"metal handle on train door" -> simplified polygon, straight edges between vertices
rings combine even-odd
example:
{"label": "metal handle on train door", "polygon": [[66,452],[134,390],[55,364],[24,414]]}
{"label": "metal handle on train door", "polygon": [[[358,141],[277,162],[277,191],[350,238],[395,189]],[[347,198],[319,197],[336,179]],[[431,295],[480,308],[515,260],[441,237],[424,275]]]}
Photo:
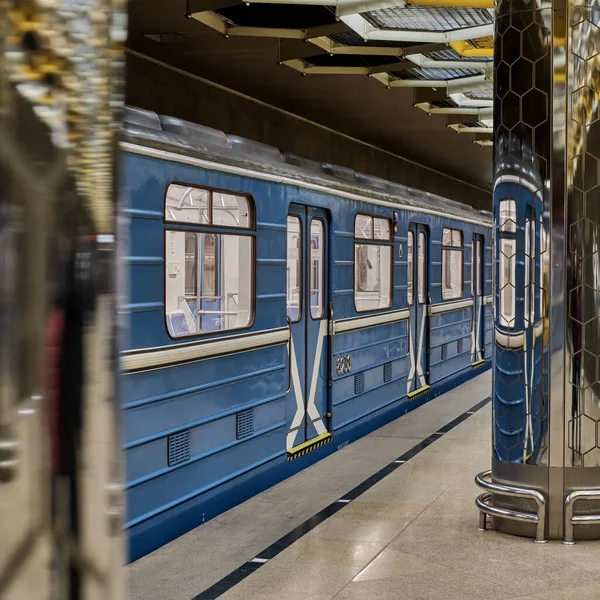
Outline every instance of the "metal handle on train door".
{"label": "metal handle on train door", "polygon": [[427,316],[431,317],[431,311],[432,305],[431,296],[430,292],[428,292],[427,297]]}
{"label": "metal handle on train door", "polygon": [[288,362],[287,369],[288,381],[287,390],[286,394],[291,391],[292,383],[291,371],[292,363],[291,352],[292,354],[292,323],[290,317],[286,316],[289,334],[288,339]]}

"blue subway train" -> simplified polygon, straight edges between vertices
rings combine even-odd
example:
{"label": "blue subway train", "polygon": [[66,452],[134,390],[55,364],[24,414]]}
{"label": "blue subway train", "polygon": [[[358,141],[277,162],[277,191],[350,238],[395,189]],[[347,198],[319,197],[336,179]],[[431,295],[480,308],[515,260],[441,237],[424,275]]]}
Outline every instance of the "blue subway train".
{"label": "blue subway train", "polygon": [[491,213],[330,164],[314,162],[247,139],[139,109],[127,108],[121,146],[121,224],[126,242],[121,263],[127,298],[122,309],[121,389],[126,463],[127,513],[130,559],[134,560],[490,367],[493,338]]}

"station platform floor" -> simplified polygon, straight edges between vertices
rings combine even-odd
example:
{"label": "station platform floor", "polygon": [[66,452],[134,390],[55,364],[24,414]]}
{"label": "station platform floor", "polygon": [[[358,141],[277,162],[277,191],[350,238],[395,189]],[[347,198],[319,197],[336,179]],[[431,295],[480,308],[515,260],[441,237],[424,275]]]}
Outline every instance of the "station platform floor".
{"label": "station platform floor", "polygon": [[583,542],[565,547],[559,541],[537,546],[530,540],[477,529],[478,514],[473,502],[479,491],[472,480],[477,473],[490,467],[491,375],[489,371],[409,413],[185,535],[126,567],[131,600],[477,600],[600,600],[600,542]]}

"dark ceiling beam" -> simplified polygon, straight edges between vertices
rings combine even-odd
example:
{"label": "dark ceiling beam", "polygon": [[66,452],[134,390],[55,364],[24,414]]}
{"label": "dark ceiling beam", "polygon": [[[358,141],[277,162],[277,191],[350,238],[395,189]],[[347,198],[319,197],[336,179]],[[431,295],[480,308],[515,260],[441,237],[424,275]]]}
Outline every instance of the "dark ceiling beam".
{"label": "dark ceiling beam", "polygon": [[404,61],[400,62],[386,63],[385,64],[369,67],[369,74],[373,74],[390,72],[393,73],[415,68],[417,68],[415,64],[409,61]]}
{"label": "dark ceiling beam", "polygon": [[196,13],[218,10],[220,9],[244,4],[243,0],[186,0],[186,15],[190,15]]}
{"label": "dark ceiling beam", "polygon": [[332,24],[323,25],[305,29],[305,37],[308,41],[309,39],[324,36],[334,35],[344,33],[351,29],[344,23],[340,21]]}
{"label": "dark ceiling beam", "polygon": [[431,43],[427,44],[422,44],[409,46],[402,49],[402,56],[406,56],[416,54],[422,54],[449,49],[449,46],[447,44],[439,43]]}
{"label": "dark ceiling beam", "polygon": [[413,105],[425,103],[430,103],[442,101],[447,100],[447,89],[419,88],[415,88],[413,98]]}
{"label": "dark ceiling beam", "polygon": [[315,56],[327,54],[325,50],[313,44],[302,40],[284,39],[279,39],[278,46],[278,62],[282,63],[288,60],[309,58]]}

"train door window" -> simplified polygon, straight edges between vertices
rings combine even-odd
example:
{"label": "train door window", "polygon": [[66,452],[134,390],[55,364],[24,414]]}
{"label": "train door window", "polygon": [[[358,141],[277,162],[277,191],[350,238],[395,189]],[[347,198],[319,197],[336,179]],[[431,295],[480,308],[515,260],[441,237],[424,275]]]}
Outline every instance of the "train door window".
{"label": "train door window", "polygon": [[463,294],[463,240],[462,231],[448,228],[444,228],[442,235],[442,300],[448,300],[461,298]]}
{"label": "train door window", "polygon": [[300,320],[302,295],[301,273],[301,259],[302,253],[301,230],[301,225],[299,217],[290,214],[287,219],[287,315],[292,323]]}
{"label": "train door window", "polygon": [[535,253],[534,247],[535,241],[535,234],[531,230],[532,220],[526,217],[525,226],[525,241],[524,270],[524,319],[525,327],[529,326],[533,324],[533,316],[532,312],[534,293],[533,283],[530,278],[535,277],[535,270],[530,267]]}
{"label": "train door window", "polygon": [[516,257],[516,240],[502,238],[500,246],[500,279],[499,283],[500,293],[500,319],[503,326],[512,328],[514,326],[516,302],[516,292],[514,283],[515,279]]}
{"label": "train door window", "polygon": [[505,199],[500,202],[500,231],[507,233],[516,233],[516,203],[514,199]]}
{"label": "train door window", "polygon": [[324,224],[320,219],[312,219],[310,230],[311,236],[311,272],[310,283],[311,305],[311,317],[314,319],[321,319],[324,314],[324,298],[323,294],[324,290]]}
{"label": "train door window", "polygon": [[471,284],[471,296],[482,296],[482,256],[483,250],[481,238],[478,236],[474,238],[472,250],[472,261]]}
{"label": "train door window", "polygon": [[414,268],[413,257],[414,235],[412,231],[408,231],[407,254],[407,302],[410,307],[413,303],[414,299],[413,284],[413,272]]}
{"label": "train door window", "polygon": [[426,275],[426,241],[424,232],[418,232],[418,246],[417,250],[418,254],[418,300],[420,304],[424,304],[426,301],[426,296],[427,282],[425,281]]}
{"label": "train door window", "polygon": [[538,263],[539,263],[539,318],[543,318],[545,316],[544,295],[543,290],[547,288],[544,284],[544,264],[546,248],[546,234],[541,215],[539,220],[540,240],[540,255]]}
{"label": "train door window", "polygon": [[[513,328],[515,324],[516,312],[516,239],[514,235],[517,231],[516,203],[514,199],[502,199],[499,207],[500,235],[498,280],[499,296],[499,307],[500,325],[509,328]],[[525,234],[529,239],[529,232]]]}
{"label": "train door window", "polygon": [[[254,232],[249,230],[253,225],[253,208],[249,198],[232,194],[220,194],[228,200],[215,199],[216,192],[182,184],[171,184],[167,189],[165,199],[165,221],[182,223],[180,230],[165,228],[165,317],[168,331],[172,338],[248,327],[253,320],[254,306],[254,255],[255,241]],[[215,233],[210,230],[214,226],[233,228],[231,233]],[[223,206],[227,206],[227,217],[220,215]],[[232,218],[234,213],[244,214],[243,218]]]}
{"label": "train door window", "polygon": [[391,220],[382,218],[358,214],[355,220],[355,251],[354,255],[355,265],[354,298],[357,312],[387,308],[391,307],[392,297],[392,250],[393,242],[391,234]]}

